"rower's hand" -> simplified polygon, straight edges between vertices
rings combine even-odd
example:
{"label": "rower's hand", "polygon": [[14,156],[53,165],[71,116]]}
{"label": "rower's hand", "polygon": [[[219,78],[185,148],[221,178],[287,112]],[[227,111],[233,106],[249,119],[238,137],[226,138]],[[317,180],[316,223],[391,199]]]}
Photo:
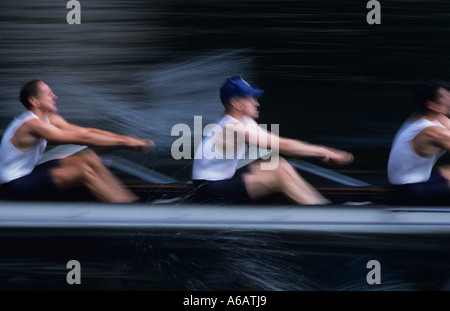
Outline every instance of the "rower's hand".
{"label": "rower's hand", "polygon": [[327,156],[323,157],[322,160],[324,163],[329,164],[346,165],[352,163],[354,159],[354,156],[350,153],[345,151],[333,149],[331,148],[327,148],[329,152],[328,152]]}
{"label": "rower's hand", "polygon": [[132,144],[130,145],[130,149],[137,153],[146,153],[150,151],[155,147],[155,143],[151,140],[145,139],[140,139],[132,138],[133,140]]}

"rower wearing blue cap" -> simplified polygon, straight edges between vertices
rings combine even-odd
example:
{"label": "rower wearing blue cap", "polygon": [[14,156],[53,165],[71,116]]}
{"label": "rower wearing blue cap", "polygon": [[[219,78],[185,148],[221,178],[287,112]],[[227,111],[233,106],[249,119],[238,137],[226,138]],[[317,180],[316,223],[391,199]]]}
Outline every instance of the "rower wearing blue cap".
{"label": "rower wearing blue cap", "polygon": [[[259,105],[258,99],[265,93],[262,89],[252,86],[240,76],[233,76],[226,79],[220,90],[220,99],[226,110],[215,126],[210,127],[201,143],[197,148],[194,159],[192,174],[193,182],[199,196],[209,200],[222,200],[240,203],[258,200],[275,193],[281,193],[294,202],[300,204],[326,204],[330,202],[303,179],[298,173],[279,153],[297,157],[314,157],[321,158],[325,163],[346,164],[353,162],[353,155],[347,152],[311,144],[297,140],[280,137],[273,132],[267,131],[255,121],[259,116]],[[238,168],[240,161],[249,157],[249,151],[256,147],[258,151],[271,149],[270,158],[257,158],[248,165]]]}

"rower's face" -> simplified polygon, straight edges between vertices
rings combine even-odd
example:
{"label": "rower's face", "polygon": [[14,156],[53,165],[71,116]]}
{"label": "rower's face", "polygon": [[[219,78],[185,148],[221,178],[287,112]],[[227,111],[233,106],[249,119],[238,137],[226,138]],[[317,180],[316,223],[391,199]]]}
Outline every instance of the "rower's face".
{"label": "rower's face", "polygon": [[37,96],[36,99],[40,109],[50,112],[56,112],[57,110],[56,104],[55,102],[57,98],[57,97],[53,92],[51,88],[45,83],[40,81],[39,86],[39,91]]}
{"label": "rower's face", "polygon": [[437,94],[435,101],[435,102],[441,106],[445,115],[450,117],[450,92],[447,90],[443,88],[439,88]]}
{"label": "rower's face", "polygon": [[257,99],[250,96],[250,97],[241,98],[242,107],[242,113],[256,120],[259,116],[259,112],[258,108],[260,105]]}

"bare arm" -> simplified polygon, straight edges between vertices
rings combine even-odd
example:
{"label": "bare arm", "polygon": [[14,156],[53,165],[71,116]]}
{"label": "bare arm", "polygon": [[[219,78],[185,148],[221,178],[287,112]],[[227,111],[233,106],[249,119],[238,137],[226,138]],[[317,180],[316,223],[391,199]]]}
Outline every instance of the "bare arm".
{"label": "bare arm", "polygon": [[94,147],[127,147],[137,152],[145,152],[149,150],[153,147],[154,143],[150,140],[140,139],[128,136],[120,135],[100,130],[81,127],[70,124],[61,117],[53,114],[50,119],[52,123],[48,123],[37,119],[31,120],[27,123],[27,127],[30,134],[36,137],[45,139],[51,142],[59,144],[75,144],[86,145]]}
{"label": "bare arm", "polygon": [[412,141],[412,146],[417,155],[424,157],[430,157],[435,153],[437,148],[440,148],[450,152],[450,132],[448,129],[436,126],[430,126],[421,131]]}
{"label": "bare arm", "polygon": [[119,138],[122,136],[111,132],[94,128],[89,128],[83,127],[67,122],[64,118],[59,115],[55,114],[53,114],[49,117],[51,122],[51,123],[57,127],[62,130],[71,131],[87,132],[94,133],[101,135],[114,137]]}
{"label": "bare arm", "polygon": [[273,150],[277,150],[282,154],[295,157],[310,157],[321,158],[323,162],[327,163],[346,164],[353,162],[353,155],[345,151],[335,149],[327,147],[312,144],[299,140],[280,137],[258,126],[253,125],[245,127],[238,125],[237,130],[241,132],[244,131],[245,139],[246,143],[255,145],[259,147]]}

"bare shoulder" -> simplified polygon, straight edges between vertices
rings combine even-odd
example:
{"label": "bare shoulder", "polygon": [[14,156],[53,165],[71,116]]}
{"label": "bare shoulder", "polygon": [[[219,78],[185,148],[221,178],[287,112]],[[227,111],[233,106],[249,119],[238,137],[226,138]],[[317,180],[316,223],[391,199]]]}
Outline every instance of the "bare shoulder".
{"label": "bare shoulder", "polygon": [[438,121],[444,126],[448,129],[450,130],[450,120],[447,116],[443,115],[439,115],[437,118]]}
{"label": "bare shoulder", "polygon": [[27,121],[21,128],[18,129],[22,129],[21,130],[29,132],[32,134],[36,134],[36,132],[39,132],[44,129],[44,130],[48,130],[55,127],[53,125],[45,121],[38,118]]}
{"label": "bare shoulder", "polygon": [[17,129],[14,135],[11,139],[13,145],[20,150],[29,148],[35,144],[37,139],[43,138],[43,136],[46,132],[50,132],[52,125],[38,118],[30,120],[26,122]]}
{"label": "bare shoulder", "polygon": [[56,113],[52,113],[48,115],[48,116],[50,123],[51,123],[56,126],[64,124],[68,123],[67,122],[62,116]]}

